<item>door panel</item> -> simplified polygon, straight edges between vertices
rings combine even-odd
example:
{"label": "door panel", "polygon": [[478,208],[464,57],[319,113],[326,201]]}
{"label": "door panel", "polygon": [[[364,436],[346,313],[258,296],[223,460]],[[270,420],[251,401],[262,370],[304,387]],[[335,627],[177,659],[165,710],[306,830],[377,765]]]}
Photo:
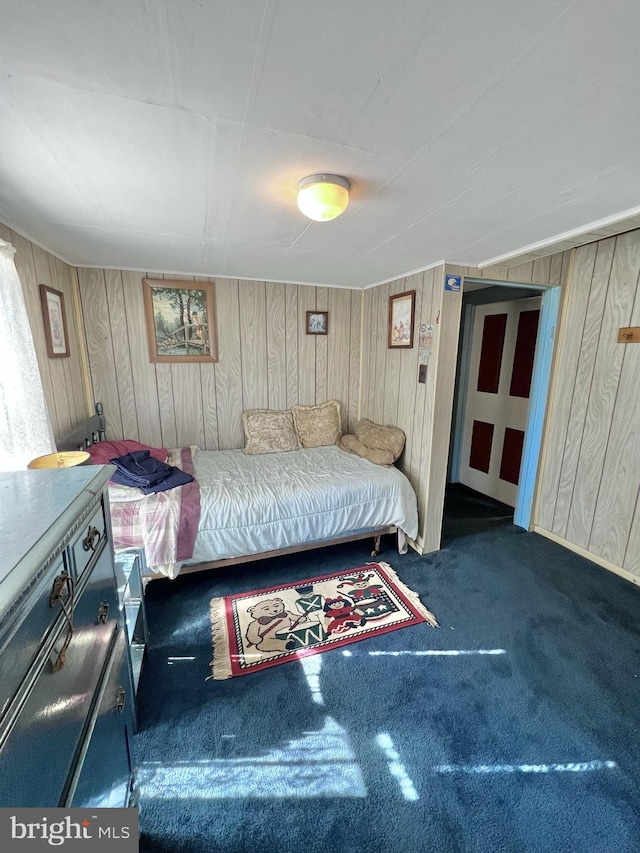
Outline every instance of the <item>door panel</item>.
{"label": "door panel", "polygon": [[526,428],[541,297],[481,305],[476,308],[473,325],[469,377],[466,399],[459,481],[512,507],[516,505],[519,473]]}
{"label": "door panel", "polygon": [[517,486],[519,481],[519,474],[525,435],[525,431],[506,427],[505,430],[499,477],[502,480]]}
{"label": "door panel", "polygon": [[472,430],[471,446],[469,457],[469,467],[488,474],[490,463],[494,429],[494,425],[490,423],[474,420]]}
{"label": "door panel", "polygon": [[484,317],[476,391],[496,394],[498,391],[508,314],[502,314],[489,314]]}
{"label": "door panel", "polygon": [[537,309],[522,311],[519,316],[517,336],[515,346],[510,388],[510,395],[529,399],[533,370],[536,340],[539,322],[540,311]]}

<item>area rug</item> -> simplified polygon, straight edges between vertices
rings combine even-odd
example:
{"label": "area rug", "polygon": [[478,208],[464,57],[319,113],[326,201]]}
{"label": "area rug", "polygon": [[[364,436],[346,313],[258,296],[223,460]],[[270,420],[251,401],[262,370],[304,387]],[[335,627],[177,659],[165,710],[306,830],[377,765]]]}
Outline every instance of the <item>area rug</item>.
{"label": "area rug", "polygon": [[402,582],[388,563],[371,563],[355,569],[231,596],[212,598],[210,607],[214,652],[212,663],[212,679],[224,679],[254,672],[295,659],[352,643],[373,635],[424,622],[434,627],[439,626],[434,616],[420,601],[417,595]]}

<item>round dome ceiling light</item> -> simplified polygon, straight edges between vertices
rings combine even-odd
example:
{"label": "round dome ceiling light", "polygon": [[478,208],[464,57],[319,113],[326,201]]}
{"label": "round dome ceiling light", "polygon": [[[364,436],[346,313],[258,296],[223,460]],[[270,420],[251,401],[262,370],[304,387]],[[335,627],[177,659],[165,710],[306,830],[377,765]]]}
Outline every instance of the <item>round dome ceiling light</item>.
{"label": "round dome ceiling light", "polygon": [[348,205],[350,184],[346,178],[340,176],[328,174],[317,174],[303,178],[298,184],[297,204],[301,212],[310,219],[317,221],[329,221],[342,214]]}

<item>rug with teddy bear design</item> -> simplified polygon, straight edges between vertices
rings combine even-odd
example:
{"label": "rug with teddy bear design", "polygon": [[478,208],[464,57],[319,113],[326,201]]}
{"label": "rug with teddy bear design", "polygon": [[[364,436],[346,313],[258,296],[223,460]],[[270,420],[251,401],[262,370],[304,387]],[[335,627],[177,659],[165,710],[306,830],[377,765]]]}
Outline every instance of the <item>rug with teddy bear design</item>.
{"label": "rug with teddy bear design", "polygon": [[222,679],[254,672],[298,658],[361,640],[377,632],[386,632],[422,622],[437,628],[438,623],[433,615],[420,601],[417,595],[402,582],[388,563],[371,563],[351,570],[231,596],[212,598],[210,609],[214,653],[212,663],[212,678]]}

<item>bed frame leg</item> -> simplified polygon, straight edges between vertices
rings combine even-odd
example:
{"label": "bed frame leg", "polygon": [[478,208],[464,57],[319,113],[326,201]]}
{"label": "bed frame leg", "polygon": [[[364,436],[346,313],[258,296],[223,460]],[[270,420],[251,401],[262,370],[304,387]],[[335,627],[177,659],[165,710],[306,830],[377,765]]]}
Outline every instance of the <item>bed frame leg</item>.
{"label": "bed frame leg", "polygon": [[381,534],[379,534],[374,537],[374,546],[370,556],[375,557],[379,555],[381,551]]}
{"label": "bed frame leg", "polygon": [[402,530],[398,529],[397,534],[397,540],[398,550],[399,554],[403,555],[407,553],[408,549],[408,544],[407,540],[406,535]]}

